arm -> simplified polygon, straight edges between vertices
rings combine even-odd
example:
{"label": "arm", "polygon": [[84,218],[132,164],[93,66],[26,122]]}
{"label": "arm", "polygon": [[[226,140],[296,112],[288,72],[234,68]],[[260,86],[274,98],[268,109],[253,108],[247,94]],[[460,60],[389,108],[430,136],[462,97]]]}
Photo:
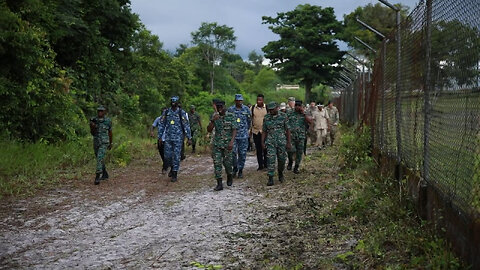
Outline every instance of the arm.
{"label": "arm", "polygon": [[237,133],[237,129],[233,129],[232,136],[232,137],[228,145],[228,148],[227,148],[230,152],[233,148],[233,147],[235,139]]}
{"label": "arm", "polygon": [[262,144],[262,148],[265,149],[266,149],[265,140],[268,134],[268,132],[264,130],[262,133],[261,144]]}
{"label": "arm", "polygon": [[113,138],[113,133],[111,129],[108,131],[109,141],[109,145],[108,149],[111,149],[112,148]]}
{"label": "arm", "polygon": [[289,129],[287,128],[286,132],[287,142],[286,147],[287,149],[291,149],[291,134]]}
{"label": "arm", "polygon": [[214,121],[215,121],[220,118],[219,114],[218,113],[214,113],[214,114],[208,126],[207,125],[207,130],[208,132],[212,132],[214,128]]}

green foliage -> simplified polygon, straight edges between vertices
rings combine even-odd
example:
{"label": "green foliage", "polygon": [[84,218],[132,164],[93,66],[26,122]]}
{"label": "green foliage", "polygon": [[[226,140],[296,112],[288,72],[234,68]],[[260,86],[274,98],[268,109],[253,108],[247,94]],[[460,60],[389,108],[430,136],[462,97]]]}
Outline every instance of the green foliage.
{"label": "green foliage", "polygon": [[474,172],[472,188],[472,206],[475,210],[480,211],[480,132],[477,136],[477,147],[474,159]]}
{"label": "green foliage", "polygon": [[276,41],[272,41],[262,48],[266,58],[270,59],[273,66],[279,70],[282,77],[287,81],[300,80],[305,86],[305,99],[308,103],[311,99],[310,95],[312,86],[316,83],[328,84],[333,80],[338,69],[343,53],[339,49],[336,43],[337,36],[342,30],[342,26],[336,19],[333,8],[323,8],[313,5],[305,4],[303,5],[298,5],[293,11],[278,13],[276,18],[264,16],[262,18],[264,24],[270,24],[269,28],[274,33],[279,35],[280,39]]}
{"label": "green foliage", "polygon": [[223,269],[223,266],[221,265],[216,265],[210,264],[206,265],[195,261],[193,261],[189,264],[199,269],[206,269],[210,270]]}
{"label": "green foliage", "polygon": [[371,153],[371,144],[370,129],[366,126],[362,126],[364,127],[358,128],[356,132],[352,130],[346,130],[342,133],[341,142],[341,147],[339,148],[339,152],[343,159],[345,167],[351,169],[355,168],[360,164],[367,162],[372,162]]}

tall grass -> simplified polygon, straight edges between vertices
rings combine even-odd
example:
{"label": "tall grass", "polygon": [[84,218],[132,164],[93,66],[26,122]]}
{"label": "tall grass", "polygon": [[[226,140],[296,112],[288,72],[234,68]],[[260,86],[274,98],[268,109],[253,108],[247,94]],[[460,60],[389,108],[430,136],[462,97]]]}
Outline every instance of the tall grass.
{"label": "tall grass", "polygon": [[[0,140],[0,184],[0,197],[9,196],[29,195],[42,188],[69,179],[86,179],[81,176],[91,172],[93,175],[95,168],[95,160],[92,137],[88,136],[51,144],[44,141],[33,143],[22,142],[5,139]],[[155,140],[149,139],[146,129],[141,127],[127,128],[117,124],[114,118],[114,144],[112,150],[108,151],[106,160],[108,168],[126,166],[135,159],[155,155],[156,148],[154,144]]]}

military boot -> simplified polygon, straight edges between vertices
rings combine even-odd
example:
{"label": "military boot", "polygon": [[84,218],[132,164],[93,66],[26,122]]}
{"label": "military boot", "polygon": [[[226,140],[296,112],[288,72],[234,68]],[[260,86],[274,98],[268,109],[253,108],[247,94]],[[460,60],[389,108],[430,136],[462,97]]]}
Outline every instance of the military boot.
{"label": "military boot", "polygon": [[243,178],[243,169],[240,169],[238,172],[237,178]]}
{"label": "military boot", "polygon": [[228,174],[227,177],[227,186],[232,186],[233,182],[233,176],[232,174]]}
{"label": "military boot", "polygon": [[171,182],[176,182],[177,180],[177,173],[178,172],[174,171],[173,170],[171,178]]}
{"label": "military boot", "polygon": [[223,190],[223,185],[222,180],[223,182],[222,178],[218,178],[220,179],[217,179],[217,185],[214,189],[214,191],[218,191]]}
{"label": "military boot", "polygon": [[299,165],[296,164],[293,171],[295,174],[299,174]]}
{"label": "military boot", "polygon": [[109,176],[105,166],[103,166],[103,168],[102,175],[100,180],[105,180],[109,178]]}
{"label": "military boot", "polygon": [[284,176],[283,171],[280,171],[278,172],[279,176],[279,182],[283,182],[285,180]]}
{"label": "military boot", "polygon": [[173,169],[171,168],[168,174],[168,177],[172,177],[173,175]]}
{"label": "military boot", "polygon": [[236,177],[238,170],[238,168],[237,167],[233,167],[233,177]]}
{"label": "military boot", "polygon": [[273,186],[274,184],[273,176],[269,176],[268,183],[267,181],[267,186]]}
{"label": "military boot", "polygon": [[96,185],[100,184],[100,177],[101,173],[96,173],[96,177],[94,183]]}
{"label": "military boot", "polygon": [[293,161],[291,160],[290,159],[287,166],[287,170],[291,171],[290,170],[292,169]]}

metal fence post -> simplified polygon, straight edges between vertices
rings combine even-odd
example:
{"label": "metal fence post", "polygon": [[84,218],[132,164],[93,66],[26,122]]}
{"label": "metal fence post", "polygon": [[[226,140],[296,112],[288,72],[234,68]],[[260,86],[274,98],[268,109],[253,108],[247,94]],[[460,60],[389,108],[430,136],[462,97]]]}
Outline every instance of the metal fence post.
{"label": "metal fence post", "polygon": [[396,10],[397,31],[396,35],[397,55],[397,72],[396,95],[396,126],[397,148],[397,160],[399,164],[403,158],[401,158],[402,152],[401,128],[402,120],[401,97],[401,23],[400,10]]}
{"label": "metal fence post", "polygon": [[425,78],[424,101],[424,142],[423,165],[423,179],[422,186],[426,187],[426,185],[429,180],[430,159],[429,146],[429,133],[430,129],[431,107],[430,97],[431,87],[431,34],[432,12],[432,0],[427,0],[426,3],[426,67]]}
{"label": "metal fence post", "polygon": [[381,146],[381,151],[384,152],[385,150],[385,101],[386,83],[385,78],[386,74],[386,53],[387,45],[386,47],[387,39],[384,39],[383,43],[382,56],[381,55],[382,59],[381,90],[381,136],[380,140]]}

